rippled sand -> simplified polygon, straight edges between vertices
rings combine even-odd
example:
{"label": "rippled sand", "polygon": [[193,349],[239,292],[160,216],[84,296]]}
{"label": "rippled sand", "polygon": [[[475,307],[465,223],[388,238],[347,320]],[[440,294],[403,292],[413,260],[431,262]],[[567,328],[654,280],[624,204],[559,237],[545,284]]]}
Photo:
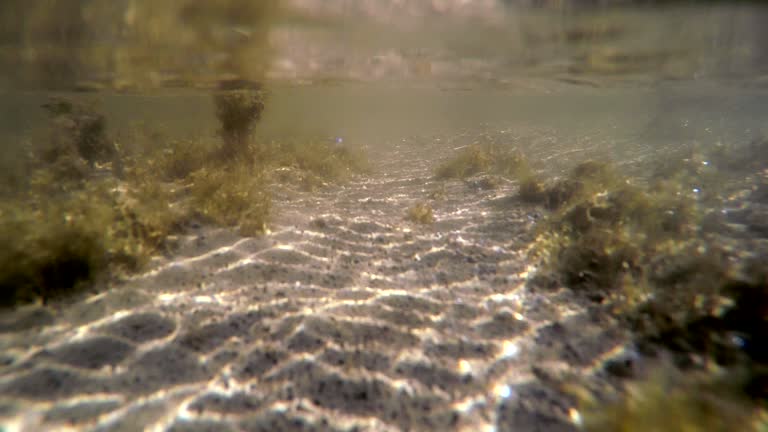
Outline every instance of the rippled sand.
{"label": "rippled sand", "polygon": [[[276,187],[273,231],[260,238],[241,238],[233,231],[199,227],[186,234],[173,256],[157,258],[150,269],[99,294],[49,308],[27,307],[0,315],[0,417],[7,430],[172,430],[176,431],[231,430],[575,430],[579,417],[575,400],[562,389],[563,381],[583,380],[596,389],[612,380],[602,367],[606,360],[625,357],[629,335],[615,321],[565,289],[537,290],[525,284],[534,269],[527,257],[542,211],[513,199],[517,184],[504,180],[498,189],[484,190],[480,180],[437,182],[432,178],[433,168],[460,147],[488,137],[521,147],[537,167],[554,176],[578,160],[596,157],[612,159],[628,169],[664,147],[629,146],[630,139],[615,128],[628,126],[597,115],[592,121],[612,126],[604,129],[523,126],[437,135],[407,135],[366,146],[376,170],[347,183],[307,194],[286,186]],[[665,121],[679,134],[716,133],[679,127],[683,113],[651,119],[636,130],[663,133]],[[403,219],[409,206],[430,201],[437,222],[419,226]],[[648,104],[641,96],[625,99],[622,115],[632,117],[631,101]]]}

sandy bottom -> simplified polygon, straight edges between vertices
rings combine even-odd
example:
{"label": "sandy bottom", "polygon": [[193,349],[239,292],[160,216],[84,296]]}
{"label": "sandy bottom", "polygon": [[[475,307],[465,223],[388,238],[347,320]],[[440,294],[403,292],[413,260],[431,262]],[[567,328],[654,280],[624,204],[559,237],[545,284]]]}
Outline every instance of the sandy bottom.
{"label": "sandy bottom", "polygon": [[[201,227],[185,236],[173,257],[158,258],[149,271],[93,296],[53,308],[28,307],[0,317],[0,430],[207,431],[465,430],[472,431],[575,431],[579,416],[575,401],[560,388],[564,376],[580,376],[596,384],[611,379],[601,367],[607,359],[624,356],[628,335],[616,324],[564,289],[537,291],[525,285],[532,270],[526,256],[542,213],[511,198],[517,185],[511,181],[494,190],[484,190],[472,181],[435,182],[431,177],[435,164],[475,138],[466,136],[449,140],[436,137],[402,140],[371,150],[376,172],[314,193],[301,193],[287,187],[277,190],[273,232],[260,238],[241,238],[231,231]],[[427,227],[402,220],[408,208],[439,189],[444,198],[432,201],[437,222]],[[529,141],[531,148],[553,148],[544,141]]]}

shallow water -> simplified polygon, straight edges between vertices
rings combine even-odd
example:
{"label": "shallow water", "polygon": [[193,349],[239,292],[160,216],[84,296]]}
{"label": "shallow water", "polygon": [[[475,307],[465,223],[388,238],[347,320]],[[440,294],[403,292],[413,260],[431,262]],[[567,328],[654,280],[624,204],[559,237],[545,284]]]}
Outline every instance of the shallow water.
{"label": "shallow water", "polygon": [[[50,306],[30,305],[0,312],[0,425],[6,430],[313,430],[577,430],[578,403],[558,386],[563,376],[577,377],[594,387],[615,385],[603,366],[610,360],[630,358],[642,369],[629,331],[615,318],[595,310],[593,303],[561,286],[543,292],[527,285],[537,263],[527,254],[538,236],[544,209],[516,201],[517,180],[502,180],[497,189],[483,190],[478,179],[439,181],[432,175],[439,164],[474,142],[491,142],[520,149],[543,178],[563,176],[580,160],[612,161],[624,174],[642,179],[656,163],[684,148],[707,148],[724,142],[739,151],[768,133],[768,94],[763,37],[757,27],[765,12],[758,7],[556,10],[517,8],[480,1],[473,10],[447,1],[444,12],[415,1],[410,7],[361,3],[294,1],[295,12],[275,24],[273,41],[278,49],[267,82],[268,106],[255,132],[259,140],[327,139],[364,152],[372,163],[372,171],[309,193],[288,185],[273,186],[274,208],[268,234],[246,239],[233,230],[197,224],[182,234],[173,253],[156,257],[143,272],[109,283],[107,289]],[[26,79],[7,78],[0,104],[0,133],[8,167],[48,121],[40,107],[51,95],[90,99],[106,117],[110,135],[125,149],[138,140],[217,139],[211,90],[128,83],[116,68],[111,74],[81,77],[54,93]],[[748,198],[765,170],[730,176],[720,208],[730,228],[720,240],[739,254],[766,253],[768,206]],[[436,222],[425,227],[403,219],[408,208],[439,191],[440,198],[431,201]],[[87,81],[90,93],[72,92]],[[424,14],[436,14],[422,29]],[[688,34],[678,27],[698,23]],[[192,88],[206,80],[191,76]]]}

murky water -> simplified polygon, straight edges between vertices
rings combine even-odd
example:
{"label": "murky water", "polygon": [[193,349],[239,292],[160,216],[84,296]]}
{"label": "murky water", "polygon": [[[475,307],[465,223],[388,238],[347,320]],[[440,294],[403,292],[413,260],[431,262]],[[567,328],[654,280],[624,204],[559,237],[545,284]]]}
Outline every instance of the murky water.
{"label": "murky water", "polygon": [[[645,185],[668,161],[684,161],[677,197],[692,201],[701,215],[686,241],[719,251],[734,265],[768,256],[767,158],[768,112],[768,10],[758,4],[673,6],[583,5],[578,2],[286,0],[282,2],[212,1],[205,4],[124,0],[115,2],[49,2],[39,8],[9,0],[0,10],[0,124],[3,236],[24,229],[12,208],[29,200],[32,217],[69,222],[80,215],[42,205],[79,193],[71,187],[35,189],[60,167],[38,155],[61,135],[82,137],[81,122],[103,115],[106,135],[129,169],[154,179],[156,156],[180,151],[169,143],[220,145],[222,124],[214,96],[234,86],[252,92],[256,82],[266,90],[265,108],[252,132],[254,142],[318,142],[366,156],[370,169],[306,187],[303,161],[269,169],[271,205],[267,231],[253,238],[196,214],[173,229],[148,263],[133,272],[100,279],[83,294],[46,304],[40,300],[0,310],[0,430],[80,430],[577,430],[582,406],[563,384],[578,382],[600,396],[622,385],[616,376],[641,378],[647,361],[633,329],[604,302],[555,280],[546,290],[532,282],[541,263],[532,252],[558,213],[519,198],[522,179],[484,172],[461,179],[436,179],[437,167],[476,144],[519,150],[536,176],[548,181],[566,177],[580,161],[606,161],[635,185]],[[75,163],[88,183],[106,182],[112,192],[137,187],[120,174],[112,154],[103,160]],[[161,183],[181,202],[201,177],[187,173]],[[739,329],[725,335],[740,338],[750,366],[765,361],[750,344],[765,332]],[[51,97],[88,105],[88,112],[51,114]],[[409,209],[427,202],[435,222],[424,226],[407,219]],[[39,258],[10,253],[1,256],[0,272]],[[0,279],[0,288],[12,293],[19,280],[44,280],[23,274],[20,279]],[[613,373],[609,366],[629,360],[632,372]],[[135,214],[132,229],[151,231]],[[137,199],[157,200],[149,187]]]}

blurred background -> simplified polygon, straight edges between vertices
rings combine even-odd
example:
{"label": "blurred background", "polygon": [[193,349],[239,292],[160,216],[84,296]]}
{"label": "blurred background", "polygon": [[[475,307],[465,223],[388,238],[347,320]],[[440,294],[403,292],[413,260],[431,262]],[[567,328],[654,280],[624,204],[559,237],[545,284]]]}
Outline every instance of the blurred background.
{"label": "blurred background", "polygon": [[4,0],[0,7],[0,89],[96,90],[140,91],[152,88],[214,88],[220,80],[281,81],[293,83],[388,80],[429,80],[433,83],[481,83],[506,84],[523,75],[594,84],[617,81],[646,81],[716,78],[765,80],[768,68],[768,10],[757,2],[661,2],[622,0],[211,0],[203,2],[192,0]]}

